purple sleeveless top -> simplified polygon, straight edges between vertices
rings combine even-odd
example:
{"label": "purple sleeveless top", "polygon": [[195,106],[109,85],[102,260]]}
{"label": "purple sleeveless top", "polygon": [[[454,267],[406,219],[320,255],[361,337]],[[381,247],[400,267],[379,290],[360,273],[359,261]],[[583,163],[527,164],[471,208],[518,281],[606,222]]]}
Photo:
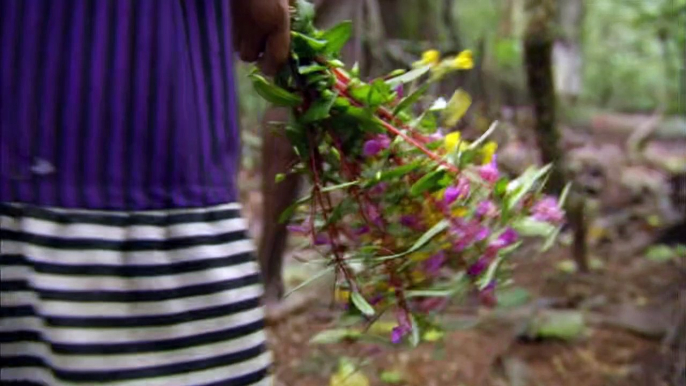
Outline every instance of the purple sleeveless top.
{"label": "purple sleeveless top", "polygon": [[0,201],[70,208],[137,210],[208,206],[235,201],[237,197],[235,178],[238,166],[239,138],[234,88],[233,57],[229,0],[1,0],[0,6]]}

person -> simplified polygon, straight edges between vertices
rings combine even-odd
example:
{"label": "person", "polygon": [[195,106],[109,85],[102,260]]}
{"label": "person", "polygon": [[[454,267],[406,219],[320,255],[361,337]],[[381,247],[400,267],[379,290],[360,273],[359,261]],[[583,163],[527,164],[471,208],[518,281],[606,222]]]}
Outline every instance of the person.
{"label": "person", "polygon": [[237,199],[237,175],[239,148],[233,55],[237,51],[242,60],[258,63],[266,73],[274,74],[288,58],[290,34],[288,0],[3,0],[0,4],[0,123],[0,270],[1,274],[0,351],[2,384],[41,385],[100,384],[130,386],[271,385],[271,355],[265,339],[263,310],[260,301],[263,287]]}

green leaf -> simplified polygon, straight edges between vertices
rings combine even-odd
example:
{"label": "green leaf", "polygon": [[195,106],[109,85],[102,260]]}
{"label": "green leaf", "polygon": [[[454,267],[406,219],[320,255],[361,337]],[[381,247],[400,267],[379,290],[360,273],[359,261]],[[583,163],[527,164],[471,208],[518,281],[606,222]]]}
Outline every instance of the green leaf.
{"label": "green leaf", "polygon": [[309,344],[329,344],[338,343],[345,340],[350,339],[357,339],[362,335],[359,331],[351,329],[333,329],[329,330],[322,331],[309,340]]}
{"label": "green leaf", "polygon": [[255,91],[267,101],[278,106],[296,107],[303,103],[301,97],[286,90],[270,82],[260,75],[254,73],[249,75],[249,77],[252,81]]}
{"label": "green leaf", "polygon": [[339,94],[336,93],[332,93],[327,99],[323,96],[315,101],[300,119],[304,123],[310,123],[328,118],[330,115],[330,111],[336,100]]}
{"label": "green leaf", "polygon": [[479,138],[470,145],[470,149],[476,149],[489,138],[496,129],[498,124],[498,121],[494,121],[490,126],[488,130],[482,134]]}
{"label": "green leaf", "polygon": [[578,311],[569,311],[549,310],[539,314],[530,325],[528,333],[534,337],[545,338],[559,339],[568,341],[573,340],[581,336],[585,329],[585,322],[583,314]]}
{"label": "green leaf", "polygon": [[408,83],[413,81],[419,78],[430,70],[431,66],[426,66],[414,69],[399,76],[394,77],[387,80],[385,82],[389,87],[393,89],[402,84]]}
{"label": "green leaf", "polygon": [[[279,223],[283,223],[287,221],[291,218],[293,213],[297,207],[306,203],[311,200],[312,196],[309,195],[296,201],[283,211],[278,219]],[[336,190],[343,189],[359,184],[359,181],[356,180],[336,185],[328,186],[320,190],[323,192],[331,192]]]}
{"label": "green leaf", "polygon": [[351,298],[352,302],[358,310],[367,316],[372,316],[376,313],[374,309],[366,300],[360,293],[355,291],[351,293]]}
{"label": "green leaf", "polygon": [[367,97],[367,103],[372,107],[378,106],[388,102],[392,100],[393,96],[392,89],[381,79],[376,79],[371,85],[370,91]]}
{"label": "green leaf", "polygon": [[444,219],[437,223],[432,228],[427,231],[414,243],[412,247],[405,251],[401,253],[393,255],[387,256],[382,256],[374,260],[378,261],[383,261],[398,258],[407,255],[416,251],[420,249],[432,239],[439,234],[444,231],[449,227],[449,221]]}
{"label": "green leaf", "polygon": [[649,260],[656,262],[666,262],[671,260],[677,257],[677,251],[673,248],[666,245],[656,245],[650,247],[646,252],[645,258]]}
{"label": "green leaf", "polygon": [[402,374],[399,373],[394,371],[385,371],[380,374],[380,378],[382,382],[389,384],[399,384],[403,382],[403,378]]}
{"label": "green leaf", "polygon": [[[304,49],[308,53],[319,53],[323,51],[327,44],[327,42],[323,40],[316,39],[301,33],[293,31],[291,31],[292,41],[296,48],[296,52]],[[309,48],[309,50],[306,49]]]}
{"label": "green leaf", "polygon": [[293,293],[305,287],[315,281],[323,277],[328,273],[334,270],[334,266],[330,266],[313,275],[308,279],[289,291],[284,295],[284,298],[289,296]]}
{"label": "green leaf", "polygon": [[472,101],[471,96],[463,90],[459,89],[454,92],[454,93],[442,113],[442,121],[446,127],[452,127],[456,125],[458,121],[462,118],[471,105]]}
{"label": "green leaf", "polygon": [[557,228],[553,225],[549,223],[536,220],[531,217],[525,217],[515,221],[512,225],[513,229],[523,236],[528,237],[534,237],[538,236],[545,237],[549,236],[555,232]]}
{"label": "green leaf", "polygon": [[512,181],[508,185],[508,193],[509,194],[507,208],[510,209],[514,208],[523,197],[529,192],[536,182],[547,174],[553,166],[549,164],[540,169],[534,166],[529,167],[520,177]]}
{"label": "green leaf", "polygon": [[298,67],[298,71],[301,75],[305,75],[317,72],[326,70],[327,68],[324,66],[316,63],[312,63],[314,64],[306,65]]}
{"label": "green leaf", "polygon": [[275,177],[275,183],[279,183],[283,181],[286,177],[287,176],[283,173],[278,173]]}
{"label": "green leaf", "polygon": [[570,192],[572,186],[572,182],[568,182],[565,186],[563,190],[560,195],[558,202],[559,207],[564,208],[567,199]]}
{"label": "green leaf", "polygon": [[424,84],[419,88],[400,101],[393,111],[393,115],[396,115],[412,106],[425,94],[429,87],[429,84]]}
{"label": "green leaf", "polygon": [[315,15],[315,8],[313,4],[306,0],[296,0],[295,8],[296,12],[292,28],[297,31],[306,32],[311,28]]}
{"label": "green leaf", "polygon": [[340,23],[328,30],[322,33],[320,37],[327,42],[325,52],[332,55],[338,55],[351,36],[353,27],[351,21],[345,21]]}
{"label": "green leaf", "polygon": [[414,315],[409,315],[410,320],[412,329],[410,337],[410,342],[413,347],[417,347],[419,344],[421,340],[421,334],[420,327],[415,318]]}
{"label": "green leaf", "polygon": [[519,287],[515,287],[513,288],[509,288],[499,291],[497,298],[497,303],[498,307],[507,308],[521,306],[527,303],[531,298],[530,292],[523,288]]}
{"label": "green leaf", "polygon": [[438,182],[439,182],[445,173],[446,170],[440,169],[435,171],[428,173],[421,178],[411,186],[410,191],[411,196],[417,196],[436,187]]}
{"label": "green leaf", "polygon": [[376,182],[385,181],[396,179],[402,177],[407,174],[415,170],[422,165],[422,161],[420,160],[393,168],[389,170],[382,171],[376,176],[376,180],[371,185],[375,184]]}

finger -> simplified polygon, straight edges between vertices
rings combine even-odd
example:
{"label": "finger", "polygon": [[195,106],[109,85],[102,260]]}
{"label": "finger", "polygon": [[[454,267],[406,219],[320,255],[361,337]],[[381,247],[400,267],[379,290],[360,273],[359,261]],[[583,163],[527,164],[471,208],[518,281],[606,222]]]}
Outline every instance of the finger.
{"label": "finger", "polygon": [[240,45],[240,49],[239,53],[240,59],[246,62],[254,62],[258,60],[265,47],[265,40],[264,36],[256,33],[252,33],[241,37]]}
{"label": "finger", "polygon": [[259,64],[263,72],[268,75],[275,75],[281,67],[286,63],[289,57],[290,49],[290,27],[288,15],[286,15],[285,19],[277,30],[268,36],[266,42],[265,53]]}

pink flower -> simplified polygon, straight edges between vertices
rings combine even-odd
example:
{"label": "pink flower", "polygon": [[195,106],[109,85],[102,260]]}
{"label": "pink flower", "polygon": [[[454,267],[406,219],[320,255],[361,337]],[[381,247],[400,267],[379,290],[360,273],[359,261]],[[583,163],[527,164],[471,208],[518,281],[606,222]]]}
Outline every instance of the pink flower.
{"label": "pink flower", "polygon": [[461,177],[458,181],[457,185],[451,186],[446,189],[444,193],[444,201],[447,205],[451,205],[453,203],[458,199],[462,199],[467,197],[469,193],[470,189],[470,184],[468,179]]}
{"label": "pink flower", "polygon": [[497,208],[495,204],[490,200],[484,200],[478,204],[475,213],[479,218],[490,217],[495,217],[497,214]]}
{"label": "pink flower", "polygon": [[559,223],[563,221],[565,213],[560,207],[558,203],[556,198],[551,196],[546,196],[532,206],[533,218],[540,221],[550,222],[555,223]]}
{"label": "pink flower", "polygon": [[381,134],[373,139],[366,141],[363,147],[363,154],[368,157],[372,157],[376,155],[383,150],[389,147],[391,142],[389,137],[385,135]]}
{"label": "pink flower", "polygon": [[488,164],[479,167],[478,171],[481,178],[486,181],[490,183],[495,183],[499,177],[499,173],[496,160],[497,156],[494,154],[492,161]]}

